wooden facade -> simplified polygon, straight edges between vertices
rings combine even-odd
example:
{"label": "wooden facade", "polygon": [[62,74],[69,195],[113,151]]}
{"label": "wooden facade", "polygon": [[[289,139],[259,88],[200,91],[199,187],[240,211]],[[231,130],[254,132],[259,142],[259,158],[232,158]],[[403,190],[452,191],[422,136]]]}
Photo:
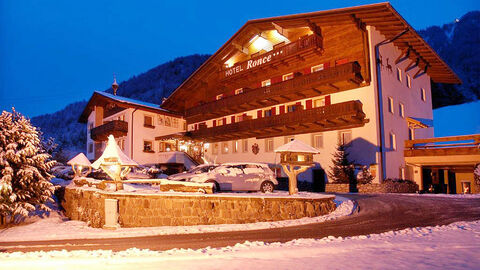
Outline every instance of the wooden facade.
{"label": "wooden facade", "polygon": [[474,155],[480,156],[480,135],[467,135],[463,136],[442,137],[423,139],[411,140],[405,141],[405,149],[404,153],[405,157],[442,156]]}
{"label": "wooden facade", "polygon": [[92,140],[97,141],[103,141],[107,140],[107,139],[110,134],[114,136],[116,138],[126,136],[128,132],[128,124],[126,121],[118,120],[113,120],[106,123],[91,129],[90,134]]}
{"label": "wooden facade", "polygon": [[362,110],[362,104],[356,100],[342,103],[315,108],[305,110],[301,109],[293,112],[267,117],[247,120],[235,123],[208,128],[203,126],[199,130],[191,131],[190,136],[195,139],[201,139],[210,142],[233,140],[252,137],[263,138],[304,133],[325,131],[346,128],[356,127],[364,125],[367,121]]}

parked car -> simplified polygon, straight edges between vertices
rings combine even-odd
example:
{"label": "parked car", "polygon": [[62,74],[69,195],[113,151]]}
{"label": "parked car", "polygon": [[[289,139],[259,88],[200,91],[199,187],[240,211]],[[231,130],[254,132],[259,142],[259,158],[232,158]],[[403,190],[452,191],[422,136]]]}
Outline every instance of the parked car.
{"label": "parked car", "polygon": [[216,164],[202,164],[192,168],[189,170],[184,172],[171,175],[167,177],[168,180],[185,181],[189,180],[191,178],[200,174],[208,173],[209,172],[214,169],[219,165]]}
{"label": "parked car", "polygon": [[275,187],[278,183],[273,172],[266,164],[258,163],[225,163],[207,173],[196,175],[189,180],[189,181],[201,183],[214,183],[214,191],[251,191],[272,192],[274,191]]}

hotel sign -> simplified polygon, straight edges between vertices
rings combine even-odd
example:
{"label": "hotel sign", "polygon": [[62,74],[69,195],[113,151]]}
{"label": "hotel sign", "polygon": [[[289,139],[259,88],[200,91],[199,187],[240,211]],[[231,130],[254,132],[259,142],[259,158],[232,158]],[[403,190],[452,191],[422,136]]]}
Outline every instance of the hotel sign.
{"label": "hotel sign", "polygon": [[304,50],[312,48],[317,48],[322,46],[320,37],[314,34],[313,35],[307,36],[298,40],[274,49],[267,53],[254,57],[251,59],[238,63],[235,65],[222,71],[224,79],[244,72],[248,70],[257,68],[265,65],[271,63],[281,60],[286,57],[296,54]]}

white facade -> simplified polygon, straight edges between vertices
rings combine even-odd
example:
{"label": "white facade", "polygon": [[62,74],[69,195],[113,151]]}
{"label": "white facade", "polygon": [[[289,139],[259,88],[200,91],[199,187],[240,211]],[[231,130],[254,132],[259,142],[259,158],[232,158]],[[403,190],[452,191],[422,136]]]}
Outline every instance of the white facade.
{"label": "white facade", "polygon": [[[122,151],[130,158],[141,164],[153,164],[158,163],[160,152],[159,142],[155,140],[155,137],[171,134],[184,131],[185,121],[183,118],[160,113],[155,113],[141,109],[127,108],[125,110],[104,118],[102,123],[95,123],[95,111],[91,112],[88,118],[87,129],[87,157],[93,160],[95,157],[95,143],[90,136],[90,129],[113,120],[122,120],[128,123],[128,131],[126,136],[115,138]],[[152,123],[146,123],[146,118],[151,117]],[[151,150],[146,149],[149,143],[151,143]],[[102,151],[105,146],[105,141],[102,144]]]}

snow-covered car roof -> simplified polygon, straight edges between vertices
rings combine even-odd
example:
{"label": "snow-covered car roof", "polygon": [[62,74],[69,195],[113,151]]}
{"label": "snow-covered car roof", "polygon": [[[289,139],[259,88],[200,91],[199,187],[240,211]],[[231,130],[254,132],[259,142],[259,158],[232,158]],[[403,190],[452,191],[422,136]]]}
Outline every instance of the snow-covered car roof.
{"label": "snow-covered car roof", "polygon": [[245,165],[256,165],[264,167],[268,167],[268,164],[263,163],[247,162],[227,162],[229,163],[224,163],[219,166],[228,166]]}

